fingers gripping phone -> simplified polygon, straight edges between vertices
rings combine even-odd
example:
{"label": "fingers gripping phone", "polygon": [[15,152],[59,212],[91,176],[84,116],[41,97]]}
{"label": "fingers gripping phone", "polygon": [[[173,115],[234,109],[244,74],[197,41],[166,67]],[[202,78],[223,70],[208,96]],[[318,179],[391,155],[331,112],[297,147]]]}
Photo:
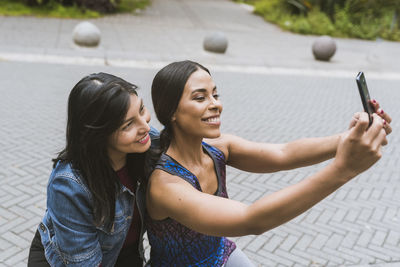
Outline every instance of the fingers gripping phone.
{"label": "fingers gripping phone", "polygon": [[370,101],[370,97],[365,77],[363,72],[359,72],[356,78],[356,80],[358,87],[363,106],[365,113],[366,111],[369,115],[369,125],[371,125],[373,120],[373,116],[372,115],[374,112],[373,108],[371,105]]}

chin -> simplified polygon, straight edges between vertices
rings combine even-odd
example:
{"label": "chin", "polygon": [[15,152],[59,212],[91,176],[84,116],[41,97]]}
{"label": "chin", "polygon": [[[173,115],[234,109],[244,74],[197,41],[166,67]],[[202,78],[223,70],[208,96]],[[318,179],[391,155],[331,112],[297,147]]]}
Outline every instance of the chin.
{"label": "chin", "polygon": [[143,153],[147,151],[147,149],[148,151],[151,145],[151,141],[149,140],[146,144],[138,147],[133,148],[131,152],[129,153]]}
{"label": "chin", "polygon": [[202,137],[206,138],[211,139],[217,138],[221,136],[221,132],[219,130],[217,131],[210,133],[212,132],[207,133]]}

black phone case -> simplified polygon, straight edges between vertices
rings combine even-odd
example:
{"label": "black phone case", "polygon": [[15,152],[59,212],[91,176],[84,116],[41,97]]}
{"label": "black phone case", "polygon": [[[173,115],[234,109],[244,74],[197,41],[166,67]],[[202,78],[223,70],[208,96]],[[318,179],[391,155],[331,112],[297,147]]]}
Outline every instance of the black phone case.
{"label": "black phone case", "polygon": [[356,78],[356,80],[358,87],[363,106],[365,113],[366,111],[369,115],[369,125],[373,124],[372,123],[372,118],[373,110],[370,103],[370,97],[368,88],[366,82],[365,77],[363,72],[359,72]]}

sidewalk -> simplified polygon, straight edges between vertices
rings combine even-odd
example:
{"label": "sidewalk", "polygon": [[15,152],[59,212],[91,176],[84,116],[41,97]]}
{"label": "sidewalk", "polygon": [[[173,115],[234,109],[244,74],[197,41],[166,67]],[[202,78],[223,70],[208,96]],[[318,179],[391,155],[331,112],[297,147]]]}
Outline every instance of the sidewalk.
{"label": "sidewalk", "polygon": [[[71,37],[73,29],[80,20],[73,20],[20,17],[0,17],[0,58],[13,60],[53,62],[58,61],[63,62],[66,58],[80,62],[79,57],[92,58],[91,64],[118,66],[154,66],[158,68],[168,62],[186,59],[191,59],[209,66],[214,65],[233,70],[250,69],[261,71],[288,69],[289,73],[292,69],[313,74],[319,71],[338,72],[339,76],[346,72],[352,77],[360,70],[373,73],[378,77],[385,73],[392,77],[400,76],[400,43],[384,41],[369,41],[346,39],[336,39],[337,51],[330,62],[315,61],[310,48],[317,36],[305,36],[284,32],[274,25],[264,22],[262,18],[251,13],[248,6],[227,0],[153,0],[150,7],[134,16],[130,15],[118,15],[91,20],[102,31],[102,40],[98,49],[80,48],[74,45]],[[226,34],[229,44],[227,52],[223,55],[206,52],[202,47],[204,36],[212,31],[220,31]]]}
{"label": "sidewalk", "polygon": [[[151,82],[157,70],[171,61],[193,59],[209,67],[218,86],[224,106],[222,130],[254,141],[283,142],[305,137],[330,135],[345,130],[351,115],[362,108],[354,79],[359,70],[365,71],[372,94],[376,92],[379,100],[394,119],[393,131],[383,157],[376,165],[294,220],[261,235],[235,238],[237,244],[257,266],[307,266],[400,267],[400,188],[398,167],[400,160],[400,140],[396,134],[400,129],[395,123],[400,117],[398,105],[400,97],[400,43],[341,39],[336,39],[338,49],[331,62],[315,61],[310,50],[316,36],[303,36],[284,32],[249,12],[248,7],[226,0],[152,0],[152,6],[137,15],[119,15],[93,20],[103,33],[100,47],[93,49],[76,47],[72,41],[72,30],[80,20],[69,20],[25,17],[0,17],[0,267],[26,267],[30,243],[46,207],[46,187],[51,168],[51,159],[64,146],[66,106],[69,91],[78,80],[89,73],[104,71],[121,77],[140,86],[139,94],[152,114],[151,125],[160,128],[152,109],[150,93]],[[314,166],[264,175],[249,173],[226,168],[229,198],[249,204],[264,196],[300,181],[320,169],[325,163]],[[202,47],[203,37],[214,30],[225,32],[229,41],[228,51],[222,55],[205,52]]]}

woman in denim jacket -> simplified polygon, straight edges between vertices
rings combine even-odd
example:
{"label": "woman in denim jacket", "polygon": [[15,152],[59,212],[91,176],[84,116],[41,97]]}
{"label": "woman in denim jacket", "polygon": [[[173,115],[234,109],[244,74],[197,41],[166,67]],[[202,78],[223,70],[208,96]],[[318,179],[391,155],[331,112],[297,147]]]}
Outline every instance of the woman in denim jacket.
{"label": "woman in denim jacket", "polygon": [[143,104],[142,100],[136,93],[136,86],[110,74],[100,73],[87,76],[77,83],[70,93],[68,105],[68,117],[66,135],[66,146],[54,160],[54,168],[50,176],[47,191],[47,209],[32,243],[27,266],[143,266],[143,250],[142,239],[144,230],[143,226],[144,200],[145,191],[144,154],[151,146],[151,139],[157,138],[157,131],[149,127],[150,114]]}

